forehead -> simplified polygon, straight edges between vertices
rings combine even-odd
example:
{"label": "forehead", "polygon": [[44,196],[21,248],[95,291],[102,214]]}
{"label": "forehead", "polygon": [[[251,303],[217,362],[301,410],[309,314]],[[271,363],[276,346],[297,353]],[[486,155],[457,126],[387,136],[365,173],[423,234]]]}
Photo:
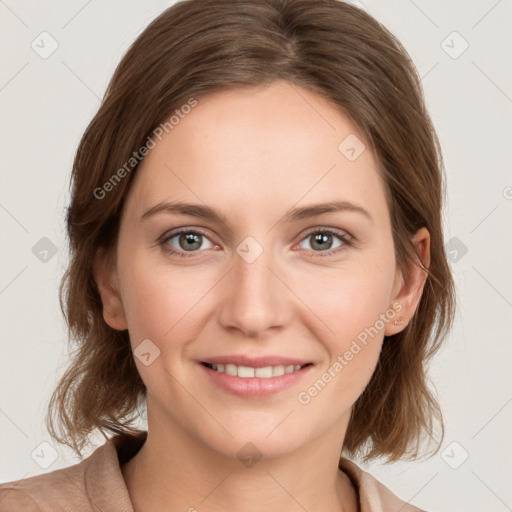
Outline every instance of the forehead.
{"label": "forehead", "polygon": [[381,214],[387,209],[383,187],[373,155],[356,126],[332,103],[310,91],[286,82],[277,82],[263,87],[225,90],[197,98],[198,104],[158,141],[139,166],[130,194],[130,204],[139,211],[150,207],[163,200],[177,200],[205,203],[226,212],[232,207],[238,214],[260,212],[263,203],[269,210],[278,206],[288,209],[295,205],[331,200],[349,200],[363,204]]}

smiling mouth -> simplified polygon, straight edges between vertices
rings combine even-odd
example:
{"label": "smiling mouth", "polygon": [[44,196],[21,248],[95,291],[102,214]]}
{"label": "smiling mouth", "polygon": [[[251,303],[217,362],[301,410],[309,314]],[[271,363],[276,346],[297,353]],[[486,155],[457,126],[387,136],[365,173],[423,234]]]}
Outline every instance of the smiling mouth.
{"label": "smiling mouth", "polygon": [[262,378],[267,379],[280,376],[298,371],[305,367],[313,365],[310,362],[303,365],[280,365],[260,367],[257,368],[232,364],[213,364],[202,362],[201,364],[219,373],[224,373],[231,376],[237,376],[243,378]]}

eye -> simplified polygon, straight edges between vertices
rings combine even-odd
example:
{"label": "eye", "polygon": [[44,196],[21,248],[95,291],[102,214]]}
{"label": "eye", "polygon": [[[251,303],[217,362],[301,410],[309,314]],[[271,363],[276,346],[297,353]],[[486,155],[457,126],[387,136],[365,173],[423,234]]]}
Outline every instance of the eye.
{"label": "eye", "polygon": [[[305,235],[302,241],[312,239],[312,251],[321,253],[314,256],[323,257],[332,255],[340,252],[347,246],[352,245],[351,237],[346,233],[328,229],[320,228],[316,228]],[[333,249],[333,238],[337,238],[342,242]]]}
{"label": "eye", "polygon": [[[200,230],[182,229],[177,231],[173,232],[166,236],[159,242],[165,252],[182,257],[189,257],[193,254],[186,254],[195,252],[202,247],[204,239],[209,241],[206,234]],[[177,238],[176,242],[178,247],[169,244],[174,238]]]}
{"label": "eye", "polygon": [[[169,254],[181,257],[193,257],[194,253],[201,252],[199,249],[207,249],[213,246],[206,233],[198,229],[183,228],[163,236],[159,243],[164,251]],[[352,241],[351,236],[346,233],[336,230],[321,228],[316,228],[307,234],[301,241],[312,239],[312,252],[320,253],[313,256],[315,257],[326,257],[338,253],[347,247],[352,245]],[[333,238],[337,238],[341,243],[333,249]],[[209,241],[211,245],[208,247],[202,247],[205,240]],[[174,244],[169,243],[176,239]]]}

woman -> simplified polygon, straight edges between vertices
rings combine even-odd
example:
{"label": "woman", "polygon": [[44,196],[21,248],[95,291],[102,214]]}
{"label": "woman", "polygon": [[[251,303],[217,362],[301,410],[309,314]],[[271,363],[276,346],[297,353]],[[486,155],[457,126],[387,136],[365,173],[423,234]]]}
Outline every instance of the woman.
{"label": "woman", "polygon": [[[421,439],[442,434],[442,414],[427,385],[426,364],[450,330],[454,312],[454,286],[443,248],[442,218],[443,170],[440,146],[425,106],[418,75],[404,48],[383,26],[362,10],[335,0],[259,0],[255,1],[189,0],[175,4],[154,20],[133,44],[117,68],[99,110],[83,136],[75,158],[67,222],[72,258],[59,290],[71,337],[79,347],[50,401],[47,424],[54,439],[73,448],[78,455],[95,428],[105,435],[106,443],[77,465],[0,486],[1,510],[108,510],[145,511],[289,510],[365,512],[415,510],[348,458],[397,460],[417,457]],[[132,426],[147,406],[147,431]]]}

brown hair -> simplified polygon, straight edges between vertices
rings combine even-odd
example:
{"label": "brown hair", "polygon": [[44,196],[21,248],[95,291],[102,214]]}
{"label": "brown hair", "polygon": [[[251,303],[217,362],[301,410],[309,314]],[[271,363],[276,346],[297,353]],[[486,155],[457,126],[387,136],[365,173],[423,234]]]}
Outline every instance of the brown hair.
{"label": "brown hair", "polygon": [[[138,166],[126,170],[126,163],[172,113],[195,97],[230,88],[262,86],[281,79],[305,88],[329,100],[360,129],[375,156],[386,188],[397,265],[406,273],[408,263],[419,261],[409,238],[424,225],[430,233],[431,262],[427,274],[424,290],[415,314],[404,330],[384,340],[379,362],[369,384],[354,405],[343,449],[368,459],[383,455],[390,461],[417,456],[423,435],[432,437],[440,424],[441,441],[444,433],[440,409],[429,388],[426,374],[427,364],[451,328],[455,311],[454,283],[444,251],[441,210],[445,192],[441,148],[424,102],[419,77],[412,61],[399,41],[373,17],[354,6],[335,0],[189,0],[176,3],[151,22],[126,53],[114,73],[98,111],[87,128],[78,147],[72,170],[72,198],[66,214],[71,260],[59,288],[60,305],[68,323],[69,338],[77,343],[71,362],[50,399],[46,421],[51,437],[79,453],[91,432],[138,433],[133,424],[145,403],[146,389],[134,362],[127,331],[115,331],[103,320],[101,299],[93,276],[92,261],[101,247],[114,265],[119,224],[123,205]],[[54,429],[54,414],[65,435],[61,438]],[[111,182],[116,170],[125,169],[121,179]],[[98,191],[108,189],[108,198],[102,201]]]}

